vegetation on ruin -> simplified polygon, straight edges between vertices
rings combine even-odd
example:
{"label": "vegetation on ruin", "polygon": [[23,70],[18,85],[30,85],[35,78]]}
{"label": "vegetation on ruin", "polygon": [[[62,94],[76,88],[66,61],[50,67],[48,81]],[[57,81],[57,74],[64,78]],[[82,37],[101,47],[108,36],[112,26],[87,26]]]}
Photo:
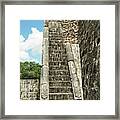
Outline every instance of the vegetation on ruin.
{"label": "vegetation on ruin", "polygon": [[39,64],[38,63],[25,61],[26,62],[20,62],[20,78],[23,79],[40,79],[41,69],[42,66]]}

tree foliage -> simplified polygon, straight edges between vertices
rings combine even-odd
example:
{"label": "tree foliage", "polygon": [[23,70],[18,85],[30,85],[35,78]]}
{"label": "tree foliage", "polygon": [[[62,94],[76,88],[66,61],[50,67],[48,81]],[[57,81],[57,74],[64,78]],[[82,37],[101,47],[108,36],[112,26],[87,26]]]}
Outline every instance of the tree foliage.
{"label": "tree foliage", "polygon": [[20,78],[23,79],[34,79],[32,78],[36,79],[40,79],[41,69],[42,66],[37,63],[33,62],[29,62],[27,61],[25,62],[20,62]]}

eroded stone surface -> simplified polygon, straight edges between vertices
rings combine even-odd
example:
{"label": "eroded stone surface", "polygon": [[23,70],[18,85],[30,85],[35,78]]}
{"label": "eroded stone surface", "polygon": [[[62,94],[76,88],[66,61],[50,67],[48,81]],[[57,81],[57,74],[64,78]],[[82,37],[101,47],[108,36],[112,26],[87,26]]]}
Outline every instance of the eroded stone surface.
{"label": "eroded stone surface", "polygon": [[39,100],[40,92],[40,86],[39,88],[40,84],[40,83],[39,79],[21,79],[20,82],[20,99],[25,100]]}
{"label": "eroded stone surface", "polygon": [[96,100],[100,99],[100,21],[98,20],[82,20],[84,21],[79,21],[78,41],[80,48],[81,65],[82,75],[82,79],[83,93],[84,99],[89,100]]}

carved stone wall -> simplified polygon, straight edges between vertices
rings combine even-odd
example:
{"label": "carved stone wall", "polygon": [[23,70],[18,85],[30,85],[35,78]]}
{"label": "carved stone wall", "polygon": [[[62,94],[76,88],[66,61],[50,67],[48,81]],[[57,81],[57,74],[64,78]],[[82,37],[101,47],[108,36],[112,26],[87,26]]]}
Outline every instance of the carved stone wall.
{"label": "carved stone wall", "polygon": [[40,83],[39,79],[21,79],[20,82],[20,99],[25,100],[39,100],[40,98]]}
{"label": "carved stone wall", "polygon": [[81,65],[82,75],[82,79],[83,95],[85,100],[96,100],[100,99],[100,21],[98,20],[80,20],[78,23],[79,28],[78,35],[78,41],[80,48]]}

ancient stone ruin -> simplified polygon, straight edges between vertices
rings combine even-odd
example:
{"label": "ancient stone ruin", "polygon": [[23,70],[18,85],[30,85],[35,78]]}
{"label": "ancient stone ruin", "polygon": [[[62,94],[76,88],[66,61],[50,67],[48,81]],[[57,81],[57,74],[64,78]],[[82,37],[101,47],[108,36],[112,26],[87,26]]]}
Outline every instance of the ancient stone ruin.
{"label": "ancient stone ruin", "polygon": [[[26,87],[21,86],[21,98],[25,99],[29,99],[52,100],[99,100],[100,98],[100,21],[98,20],[45,20],[44,27],[43,37],[42,52],[43,53],[42,60],[42,71],[40,80],[37,81],[33,80],[34,81],[34,85],[33,90],[31,87],[31,91]],[[31,84],[33,87],[32,82],[28,83],[24,82],[27,80],[24,81],[20,83],[23,84]],[[31,95],[33,97],[28,97]]]}
{"label": "ancient stone ruin", "polygon": [[43,50],[43,62],[42,73],[40,83],[40,99],[47,100],[68,100],[75,99],[79,100],[90,99],[100,99],[100,72],[99,62],[100,54],[100,28],[99,21],[95,20],[91,21],[77,20],[46,20],[45,23],[44,31]]}

